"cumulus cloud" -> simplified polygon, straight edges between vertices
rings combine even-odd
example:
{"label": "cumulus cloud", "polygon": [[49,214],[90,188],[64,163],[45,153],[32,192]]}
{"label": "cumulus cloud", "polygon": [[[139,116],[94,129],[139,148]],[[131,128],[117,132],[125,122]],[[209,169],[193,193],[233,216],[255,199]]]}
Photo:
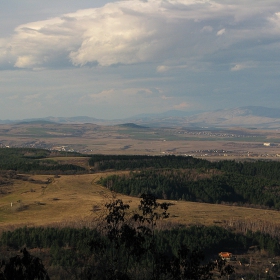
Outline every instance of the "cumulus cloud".
{"label": "cumulus cloud", "polygon": [[269,39],[279,40],[280,12],[280,4],[278,0],[274,0],[267,3],[263,1],[232,1],[210,0],[206,1],[194,0],[150,0],[144,1],[135,0],[110,3],[100,8],[80,10],[74,13],[65,14],[55,18],[20,25],[9,38],[0,38],[0,67],[12,66],[18,68],[62,67],[92,65],[108,66],[120,64],[131,64],[153,62],[160,64],[156,72],[167,72],[170,68],[163,63],[167,61],[180,64],[189,60],[203,61],[209,55],[217,53],[221,50],[228,50],[235,49],[237,45],[242,50],[248,50],[257,38],[263,44],[269,44]]}

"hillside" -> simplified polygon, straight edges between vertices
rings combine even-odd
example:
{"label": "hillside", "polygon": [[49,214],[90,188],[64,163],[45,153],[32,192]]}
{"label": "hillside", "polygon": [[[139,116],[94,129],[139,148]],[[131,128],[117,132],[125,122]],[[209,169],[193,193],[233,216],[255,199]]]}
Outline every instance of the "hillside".
{"label": "hillside", "polygon": [[[27,180],[18,179],[14,180],[14,184],[8,188],[6,194],[0,196],[0,229],[10,229],[25,225],[30,226],[38,226],[55,225],[60,226],[71,225],[75,226],[90,225],[101,212],[106,202],[111,200],[114,194],[97,183],[100,178],[111,174],[124,174],[120,171],[112,173],[103,173],[79,175],[63,175],[58,178],[54,178],[54,176],[40,175],[32,176]],[[280,212],[278,211],[257,209],[233,206],[182,201],[172,201],[174,203],[170,208],[170,217],[169,222],[176,224],[217,225],[224,226],[233,220],[238,221],[261,221],[277,225],[280,218]],[[125,195],[117,194],[117,198],[122,198],[124,202],[129,203],[135,209],[139,202],[139,198],[130,197]],[[52,179],[47,183],[48,178]]]}
{"label": "hillside", "polygon": [[[235,268],[236,278],[245,275],[260,275],[260,270],[265,276],[265,268],[272,267],[269,256],[278,261],[280,249],[279,245],[280,211],[272,210],[280,208],[278,195],[280,187],[279,162],[273,161],[240,162],[228,161],[213,162],[191,157],[168,156],[91,155],[85,157],[78,153],[52,152],[47,150],[26,148],[14,149],[0,149],[2,160],[0,164],[0,236],[1,254],[6,257],[14,255],[24,246],[41,257],[52,279],[61,279],[62,275],[76,275],[76,279],[85,279],[84,272],[88,271],[88,264],[92,265],[94,273],[98,271],[103,274],[105,269],[98,264],[109,263],[109,256],[121,263],[136,250],[136,256],[139,248],[146,248],[146,241],[151,241],[156,247],[155,252],[167,253],[173,259],[165,259],[163,269],[169,263],[174,265],[173,258],[179,252],[198,249],[202,251],[208,259],[217,257],[218,252],[232,252],[235,256],[230,262]],[[141,195],[143,204],[143,197],[149,197],[142,206],[143,212],[149,204],[156,215],[147,213],[143,220],[139,206],[141,193],[147,192],[147,188],[160,199],[151,207],[149,198],[154,195]],[[144,254],[140,263],[136,257],[131,263],[137,267],[136,271],[153,267],[148,257]],[[150,219],[154,219],[152,229],[156,226],[155,234],[150,234]],[[165,220],[157,220],[168,207],[168,215],[164,214]],[[111,234],[116,228],[120,230],[112,238]],[[16,172],[24,169],[26,165],[30,165],[26,172]],[[278,271],[277,266],[272,275],[276,277]],[[146,221],[147,227],[141,227],[141,222]],[[249,269],[242,263],[252,263]],[[116,249],[120,249],[117,254],[110,254]],[[53,167],[59,167],[56,173]],[[94,262],[98,256],[100,262]],[[141,235],[142,228],[146,233]],[[195,258],[192,252],[190,259]],[[138,279],[143,279],[142,275]]]}
{"label": "hillside", "polygon": [[[1,228],[24,225],[45,225],[71,223],[87,224],[95,219],[100,213],[106,203],[115,196],[122,199],[126,202],[131,201],[132,210],[136,208],[141,193],[147,192],[147,188],[159,198],[168,199],[172,202],[170,222],[176,224],[197,224],[210,225],[217,224],[225,226],[233,221],[256,220],[277,225],[280,217],[280,212],[271,210],[280,208],[278,195],[279,189],[279,162],[258,162],[236,163],[232,161],[212,162],[191,157],[159,156],[155,157],[147,156],[93,155],[86,157],[76,154],[65,157],[62,152],[53,153],[49,151],[40,149],[0,149],[2,158],[10,159],[0,161],[0,210]],[[248,207],[256,207],[260,209],[253,209]]]}

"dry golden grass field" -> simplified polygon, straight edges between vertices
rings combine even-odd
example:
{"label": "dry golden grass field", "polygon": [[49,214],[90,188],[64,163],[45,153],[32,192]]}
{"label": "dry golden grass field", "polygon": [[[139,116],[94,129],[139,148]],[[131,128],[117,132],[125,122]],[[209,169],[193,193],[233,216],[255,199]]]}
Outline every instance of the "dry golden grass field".
{"label": "dry golden grass field", "polygon": [[[0,230],[12,229],[23,226],[45,226],[49,225],[58,226],[72,225],[77,227],[90,225],[96,221],[104,209],[104,204],[114,197],[120,198],[126,203],[131,204],[131,211],[135,210],[139,202],[138,198],[130,197],[122,195],[110,193],[107,189],[96,183],[101,176],[105,176],[110,173],[103,173],[80,175],[65,175],[55,178],[57,176],[38,175],[29,177],[35,181],[30,180],[26,181],[19,180],[15,180],[13,185],[6,188],[9,192],[0,196]],[[170,201],[174,204],[169,209],[170,215],[169,222],[177,224],[222,225],[227,221],[232,219],[241,220],[258,220],[270,222],[274,224],[279,224],[280,218],[280,212],[276,211],[212,204],[178,201]]]}

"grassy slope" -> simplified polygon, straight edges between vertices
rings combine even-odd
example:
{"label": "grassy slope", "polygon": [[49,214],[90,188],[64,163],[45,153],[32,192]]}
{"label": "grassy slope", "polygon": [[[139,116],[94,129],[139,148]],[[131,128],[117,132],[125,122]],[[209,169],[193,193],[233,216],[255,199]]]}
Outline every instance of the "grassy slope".
{"label": "grassy slope", "polygon": [[[15,183],[10,189],[10,193],[0,197],[0,230],[12,228],[25,225],[29,226],[36,225],[48,225],[59,224],[64,225],[70,222],[74,222],[78,225],[89,221],[93,221],[100,213],[100,211],[92,211],[94,206],[98,209],[102,209],[105,203],[112,199],[112,194],[106,189],[97,184],[98,179],[109,173],[94,174],[63,176],[56,178],[52,176],[32,176],[33,179],[45,181],[50,177],[54,180],[49,184],[35,184],[29,181],[15,181]],[[280,212],[275,211],[211,204],[177,201],[171,201],[175,204],[170,208],[170,222],[186,224],[202,224],[209,225],[221,223],[225,220],[235,219],[266,220],[276,224],[280,219]],[[131,210],[136,209],[139,199],[121,195],[116,196],[123,199],[125,203],[131,203]],[[23,211],[18,209],[23,207]],[[13,201],[13,207],[10,206]]]}

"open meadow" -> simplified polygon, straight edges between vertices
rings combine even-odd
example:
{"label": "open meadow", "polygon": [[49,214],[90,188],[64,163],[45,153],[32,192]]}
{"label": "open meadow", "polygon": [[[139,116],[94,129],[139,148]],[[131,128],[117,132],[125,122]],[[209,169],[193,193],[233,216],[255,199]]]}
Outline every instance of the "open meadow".
{"label": "open meadow", "polygon": [[[61,226],[72,225],[76,227],[87,226],[93,225],[103,213],[105,203],[115,198],[120,198],[126,203],[131,204],[131,211],[135,211],[139,202],[139,198],[112,193],[107,189],[98,184],[99,177],[104,177],[110,174],[117,174],[124,173],[124,171],[118,172],[108,172],[92,174],[76,175],[63,175],[59,176],[47,175],[32,175],[26,180],[15,180],[13,186],[6,186],[6,194],[0,196],[0,230],[11,229],[23,226]],[[280,218],[280,212],[278,211],[232,206],[182,201],[170,201],[173,205],[169,207],[170,217],[167,222],[177,225],[179,224],[190,225],[216,225],[223,226],[231,220],[265,221],[274,224],[279,224]]]}

